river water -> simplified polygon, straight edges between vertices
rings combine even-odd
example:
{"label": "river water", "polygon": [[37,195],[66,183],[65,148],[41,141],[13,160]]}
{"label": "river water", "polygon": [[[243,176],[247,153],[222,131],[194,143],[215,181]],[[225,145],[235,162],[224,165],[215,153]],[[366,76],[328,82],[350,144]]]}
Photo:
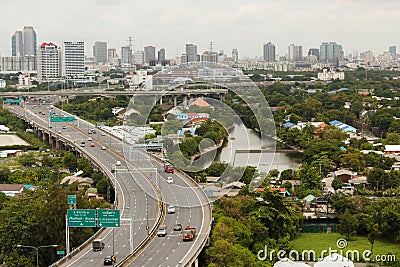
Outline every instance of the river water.
{"label": "river water", "polygon": [[[255,131],[248,129],[243,126],[235,125],[234,129],[229,134],[229,139],[227,143],[218,154],[216,161],[225,162],[235,166],[255,166],[261,172],[267,172],[272,169],[276,169],[280,171],[287,169],[297,169],[301,162],[301,154],[294,152],[275,152],[275,141],[271,138],[265,138],[262,140]],[[243,153],[239,150],[250,150],[248,149],[257,150],[263,149],[263,152],[247,152]]]}

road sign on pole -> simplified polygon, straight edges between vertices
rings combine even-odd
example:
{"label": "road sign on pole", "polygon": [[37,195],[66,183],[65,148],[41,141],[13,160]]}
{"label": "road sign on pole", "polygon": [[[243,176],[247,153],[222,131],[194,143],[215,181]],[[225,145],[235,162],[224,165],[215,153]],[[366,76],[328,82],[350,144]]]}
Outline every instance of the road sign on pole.
{"label": "road sign on pole", "polygon": [[76,120],[74,116],[51,116],[50,118],[50,122],[74,122]]}
{"label": "road sign on pole", "polygon": [[67,209],[68,222],[68,226],[71,227],[96,227],[96,211],[94,210],[80,209],[72,209],[74,210],[69,209],[68,211]]}
{"label": "road sign on pole", "polygon": [[68,195],[68,205],[75,205],[76,203],[76,195]]}
{"label": "road sign on pole", "polygon": [[57,255],[65,255],[65,251],[57,251]]}
{"label": "road sign on pole", "polygon": [[98,213],[98,227],[120,227],[120,210],[100,210],[99,208]]}

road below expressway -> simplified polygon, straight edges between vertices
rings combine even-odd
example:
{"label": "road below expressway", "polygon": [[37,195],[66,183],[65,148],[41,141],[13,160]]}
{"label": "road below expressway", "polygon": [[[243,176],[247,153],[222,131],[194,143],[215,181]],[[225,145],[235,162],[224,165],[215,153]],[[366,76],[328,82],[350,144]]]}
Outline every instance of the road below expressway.
{"label": "road below expressway", "polygon": [[[104,256],[115,255],[117,259],[116,265],[127,266],[185,266],[193,261],[201,250],[209,234],[211,221],[211,212],[208,200],[203,191],[181,172],[170,174],[165,173],[161,161],[140,150],[135,149],[130,145],[110,134],[98,129],[93,125],[78,118],[75,122],[49,122],[50,105],[35,106],[34,103],[22,106],[7,106],[11,112],[18,114],[26,120],[39,126],[50,134],[75,146],[78,151],[91,159],[110,177],[117,190],[117,206],[121,211],[121,227],[113,229],[107,228],[99,236],[106,245],[101,252],[93,252],[90,244],[81,248],[70,259],[56,266],[98,266],[103,264]],[[125,259],[134,250],[136,251],[139,244],[148,237],[149,230],[156,227],[157,223],[167,225],[167,237],[159,237],[151,236],[151,241],[141,250],[132,257]],[[196,227],[198,234],[193,242],[182,242],[181,233],[173,230],[174,223],[188,224],[192,227]],[[175,205],[176,213],[163,215],[162,209],[169,205]],[[165,179],[169,176],[173,176],[174,183],[168,184]],[[52,108],[60,115],[69,115],[58,109]],[[89,129],[96,129],[96,133],[89,134]],[[166,205],[160,205],[159,198]],[[117,161],[121,162],[120,166],[115,165]],[[94,147],[89,145],[94,142]],[[84,142],[86,146],[80,146]],[[131,243],[131,232],[133,239]]]}

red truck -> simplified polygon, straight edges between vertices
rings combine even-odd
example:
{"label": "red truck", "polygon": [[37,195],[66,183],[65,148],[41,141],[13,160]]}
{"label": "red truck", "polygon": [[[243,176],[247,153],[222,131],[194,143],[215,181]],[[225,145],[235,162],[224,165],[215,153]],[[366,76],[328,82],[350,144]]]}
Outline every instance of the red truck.
{"label": "red truck", "polygon": [[164,166],[164,168],[165,172],[169,173],[173,173],[174,171],[174,166],[172,164],[168,163],[167,162]]}
{"label": "red truck", "polygon": [[188,224],[183,231],[182,229],[182,240],[185,241],[193,241],[194,237],[195,239],[196,232],[196,228],[191,228]]}

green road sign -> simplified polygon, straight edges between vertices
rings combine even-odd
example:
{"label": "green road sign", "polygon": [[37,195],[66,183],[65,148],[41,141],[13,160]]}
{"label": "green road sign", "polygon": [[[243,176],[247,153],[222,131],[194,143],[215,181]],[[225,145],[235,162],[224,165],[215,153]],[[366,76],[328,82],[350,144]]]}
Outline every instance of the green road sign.
{"label": "green road sign", "polygon": [[65,255],[65,251],[57,251],[57,255]]}
{"label": "green road sign", "polygon": [[76,195],[68,195],[68,203],[69,205],[73,205],[76,204]]}
{"label": "green road sign", "polygon": [[98,227],[120,227],[120,210],[98,210]]}
{"label": "green road sign", "polygon": [[51,116],[50,118],[50,122],[73,122],[75,121],[75,117],[73,116]]}
{"label": "green road sign", "polygon": [[96,211],[94,210],[80,209],[69,209],[68,211],[67,209],[68,225],[70,227],[96,227]]}

